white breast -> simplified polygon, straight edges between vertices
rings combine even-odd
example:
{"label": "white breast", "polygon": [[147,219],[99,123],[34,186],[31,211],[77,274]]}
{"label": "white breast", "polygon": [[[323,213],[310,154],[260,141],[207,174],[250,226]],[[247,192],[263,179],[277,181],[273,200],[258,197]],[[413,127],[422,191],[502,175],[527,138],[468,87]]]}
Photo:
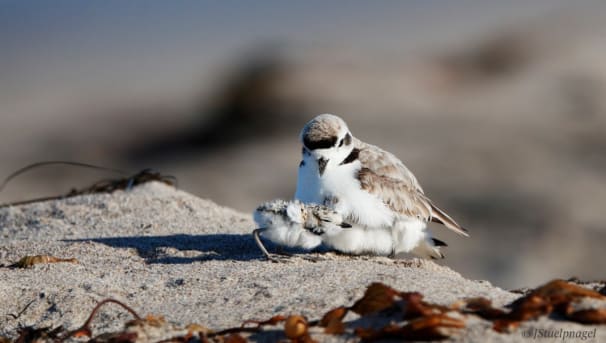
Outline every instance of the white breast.
{"label": "white breast", "polygon": [[332,168],[328,168],[320,179],[320,192],[323,197],[333,197],[338,200],[333,206],[335,210],[343,214],[354,223],[371,228],[388,227],[393,225],[394,217],[394,213],[376,196],[360,188],[360,184],[355,176],[360,167],[359,162],[352,163]]}
{"label": "white breast", "polygon": [[317,161],[309,155],[303,155],[303,165],[299,167],[297,181],[297,188],[295,194],[295,199],[297,199],[304,203],[311,203],[322,204],[323,200],[323,197],[321,193]]}

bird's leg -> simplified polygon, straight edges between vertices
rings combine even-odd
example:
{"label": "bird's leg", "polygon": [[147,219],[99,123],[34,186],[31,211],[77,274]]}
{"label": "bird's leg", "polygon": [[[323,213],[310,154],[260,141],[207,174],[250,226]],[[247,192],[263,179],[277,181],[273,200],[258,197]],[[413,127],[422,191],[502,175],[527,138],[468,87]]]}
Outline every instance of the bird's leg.
{"label": "bird's leg", "polygon": [[392,249],[389,255],[388,254],[388,258],[395,259],[396,259],[396,255],[397,256],[395,247],[392,246]]}
{"label": "bird's leg", "polygon": [[270,254],[264,246],[261,240],[260,239],[260,234],[266,230],[265,228],[261,228],[253,230],[253,236],[257,245],[267,258],[271,257],[270,256]]}
{"label": "bird's leg", "polygon": [[263,244],[260,238],[260,234],[267,229],[265,228],[261,228],[253,230],[253,236],[255,240],[256,243],[265,256],[269,261],[277,263],[289,261],[287,256],[276,256],[268,252],[264,245]]}

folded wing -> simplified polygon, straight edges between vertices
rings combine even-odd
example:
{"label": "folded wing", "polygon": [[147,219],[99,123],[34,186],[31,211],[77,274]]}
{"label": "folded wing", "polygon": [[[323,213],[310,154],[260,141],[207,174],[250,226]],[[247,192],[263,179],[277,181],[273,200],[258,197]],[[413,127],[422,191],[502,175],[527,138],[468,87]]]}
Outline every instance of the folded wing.
{"label": "folded wing", "polygon": [[[447,214],[433,203],[424,193],[413,174],[398,160],[390,154],[386,155],[396,161],[391,164],[385,163],[385,160],[377,157],[371,158],[367,156],[380,156],[383,151],[375,147],[370,146],[379,150],[378,152],[368,151],[364,154],[360,150],[360,158],[362,163],[362,167],[358,173],[358,177],[362,188],[381,199],[390,209],[406,217],[418,218],[420,220],[436,222],[444,225],[453,231],[464,236],[469,236],[466,229],[462,227]],[[376,164],[377,168],[372,164],[379,160],[383,163]],[[366,156],[363,160],[362,156]]]}

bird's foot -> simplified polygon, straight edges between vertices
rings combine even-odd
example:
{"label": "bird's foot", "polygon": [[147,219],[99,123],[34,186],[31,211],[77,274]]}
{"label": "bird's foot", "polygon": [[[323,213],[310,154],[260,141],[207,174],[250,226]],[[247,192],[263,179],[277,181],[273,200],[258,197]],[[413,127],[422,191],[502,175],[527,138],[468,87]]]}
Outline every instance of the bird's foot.
{"label": "bird's foot", "polygon": [[318,256],[314,256],[302,255],[299,257],[307,261],[315,263],[318,262],[327,260],[325,258]]}
{"label": "bird's foot", "polygon": [[287,255],[275,254],[271,254],[267,256],[266,255],[267,260],[273,263],[287,263],[291,261],[292,260],[291,258],[292,256]]}
{"label": "bird's foot", "polygon": [[321,257],[317,256],[299,255],[294,255],[283,253],[280,253],[276,254],[271,254],[265,257],[270,261],[274,263],[287,263],[291,262],[295,259],[299,259],[314,263],[317,262],[324,261],[325,259]]}

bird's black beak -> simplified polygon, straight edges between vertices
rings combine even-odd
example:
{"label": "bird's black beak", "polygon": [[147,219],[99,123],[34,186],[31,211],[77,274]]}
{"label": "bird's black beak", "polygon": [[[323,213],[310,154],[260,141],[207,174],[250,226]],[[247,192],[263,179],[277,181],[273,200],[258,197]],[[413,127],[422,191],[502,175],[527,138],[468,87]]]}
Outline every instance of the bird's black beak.
{"label": "bird's black beak", "polygon": [[351,228],[352,226],[351,224],[344,222],[340,224],[340,227],[345,228]]}
{"label": "bird's black beak", "polygon": [[325,170],[326,166],[328,162],[329,161],[323,158],[321,158],[317,160],[318,165],[319,175],[322,176]]}

